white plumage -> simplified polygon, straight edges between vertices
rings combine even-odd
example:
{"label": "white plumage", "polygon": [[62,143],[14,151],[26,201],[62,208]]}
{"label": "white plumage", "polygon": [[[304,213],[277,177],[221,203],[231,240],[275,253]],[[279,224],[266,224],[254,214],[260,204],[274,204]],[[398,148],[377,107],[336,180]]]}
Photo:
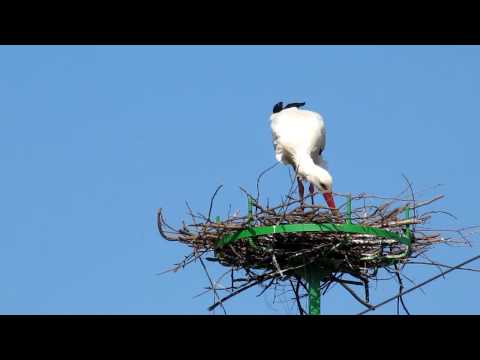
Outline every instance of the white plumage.
{"label": "white plumage", "polygon": [[[273,142],[276,159],[286,165],[291,165],[294,169],[298,177],[300,197],[303,199],[303,187],[302,180],[306,180],[323,193],[329,207],[335,208],[332,195],[331,196],[333,179],[326,167],[326,163],[322,157],[322,153],[325,148],[326,142],[326,130],[324,120],[319,113],[307,110],[299,109],[306,103],[293,103],[283,107],[283,103],[279,103],[275,105],[271,118],[270,116]],[[310,185],[310,193],[314,193],[314,189]]]}

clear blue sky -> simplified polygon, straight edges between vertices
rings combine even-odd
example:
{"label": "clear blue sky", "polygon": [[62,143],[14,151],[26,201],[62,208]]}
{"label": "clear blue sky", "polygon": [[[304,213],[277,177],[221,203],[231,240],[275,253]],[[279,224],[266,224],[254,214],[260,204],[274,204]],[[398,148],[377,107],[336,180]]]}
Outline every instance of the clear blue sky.
{"label": "clear blue sky", "polygon": [[[480,48],[476,46],[1,46],[0,51],[0,240],[0,314],[206,314],[213,297],[208,295],[193,299],[209,283],[198,263],[176,274],[156,275],[188,254],[188,248],[163,240],[156,231],[155,210],[161,206],[172,225],[186,218],[185,199],[197,210],[206,213],[211,194],[220,183],[225,186],[215,203],[215,214],[225,215],[228,205],[245,212],[246,204],[238,186],[254,191],[257,173],[274,163],[268,117],[276,101],[306,101],[309,107],[324,114],[328,129],[327,156],[337,192],[366,192],[389,196],[399,193],[405,186],[402,173],[409,177],[417,190],[444,184],[430,195],[444,193],[447,198],[433,208],[449,210],[460,219],[456,222],[439,214],[435,225],[459,227],[480,224],[478,212],[480,105]],[[448,314],[479,313],[480,274],[457,271],[404,298],[412,314]],[[281,304],[271,305],[271,296],[258,297],[258,288],[225,303],[230,314],[286,314],[289,308]],[[327,314],[354,314],[363,309],[341,288],[332,290],[323,301],[322,311]],[[275,201],[289,189],[288,169],[277,166],[264,183],[263,194]],[[433,258],[452,264],[480,252],[478,244],[471,248],[440,248],[430,253]],[[381,284],[372,291],[372,302],[379,302],[395,291]],[[408,271],[418,282],[436,273],[435,268]],[[394,313],[393,302],[375,313]]]}

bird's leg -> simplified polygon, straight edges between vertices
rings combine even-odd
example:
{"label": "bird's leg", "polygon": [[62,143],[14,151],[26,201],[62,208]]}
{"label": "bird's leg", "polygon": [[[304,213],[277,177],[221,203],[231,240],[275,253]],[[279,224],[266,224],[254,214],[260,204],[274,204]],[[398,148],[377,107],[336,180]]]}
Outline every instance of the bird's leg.
{"label": "bird's leg", "polygon": [[304,187],[302,179],[299,177],[297,177],[298,189],[300,201],[300,205],[303,209],[304,201]]}
{"label": "bird's leg", "polygon": [[309,188],[309,192],[311,196],[312,206],[314,203],[314,195],[315,189],[312,183],[310,183]]}

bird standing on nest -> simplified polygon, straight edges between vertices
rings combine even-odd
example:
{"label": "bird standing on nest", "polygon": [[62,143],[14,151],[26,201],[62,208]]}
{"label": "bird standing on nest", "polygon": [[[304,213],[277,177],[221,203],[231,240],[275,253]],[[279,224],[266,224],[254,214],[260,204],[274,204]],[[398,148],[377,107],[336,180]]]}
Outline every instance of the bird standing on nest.
{"label": "bird standing on nest", "polygon": [[297,176],[299,196],[303,207],[304,191],[303,180],[307,180],[310,183],[309,190],[313,203],[314,186],[322,193],[327,204],[334,214],[337,214],[336,206],[332,194],[332,177],[326,168],[326,164],[321,155],[325,147],[326,141],[326,131],[324,121],[321,115],[315,112],[301,109],[306,103],[291,103],[283,107],[283,102],[279,102],[274,106],[272,114],[270,118],[275,156],[278,161],[286,165],[292,165]]}

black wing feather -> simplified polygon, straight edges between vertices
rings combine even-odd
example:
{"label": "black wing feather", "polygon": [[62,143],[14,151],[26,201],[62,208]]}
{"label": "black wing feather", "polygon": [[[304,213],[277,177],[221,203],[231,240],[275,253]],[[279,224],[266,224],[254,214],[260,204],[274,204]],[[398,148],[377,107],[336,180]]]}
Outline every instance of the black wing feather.
{"label": "black wing feather", "polygon": [[284,108],[284,109],[292,107],[298,107],[296,108],[302,107],[307,103],[303,102],[301,103],[293,103],[287,104]]}

